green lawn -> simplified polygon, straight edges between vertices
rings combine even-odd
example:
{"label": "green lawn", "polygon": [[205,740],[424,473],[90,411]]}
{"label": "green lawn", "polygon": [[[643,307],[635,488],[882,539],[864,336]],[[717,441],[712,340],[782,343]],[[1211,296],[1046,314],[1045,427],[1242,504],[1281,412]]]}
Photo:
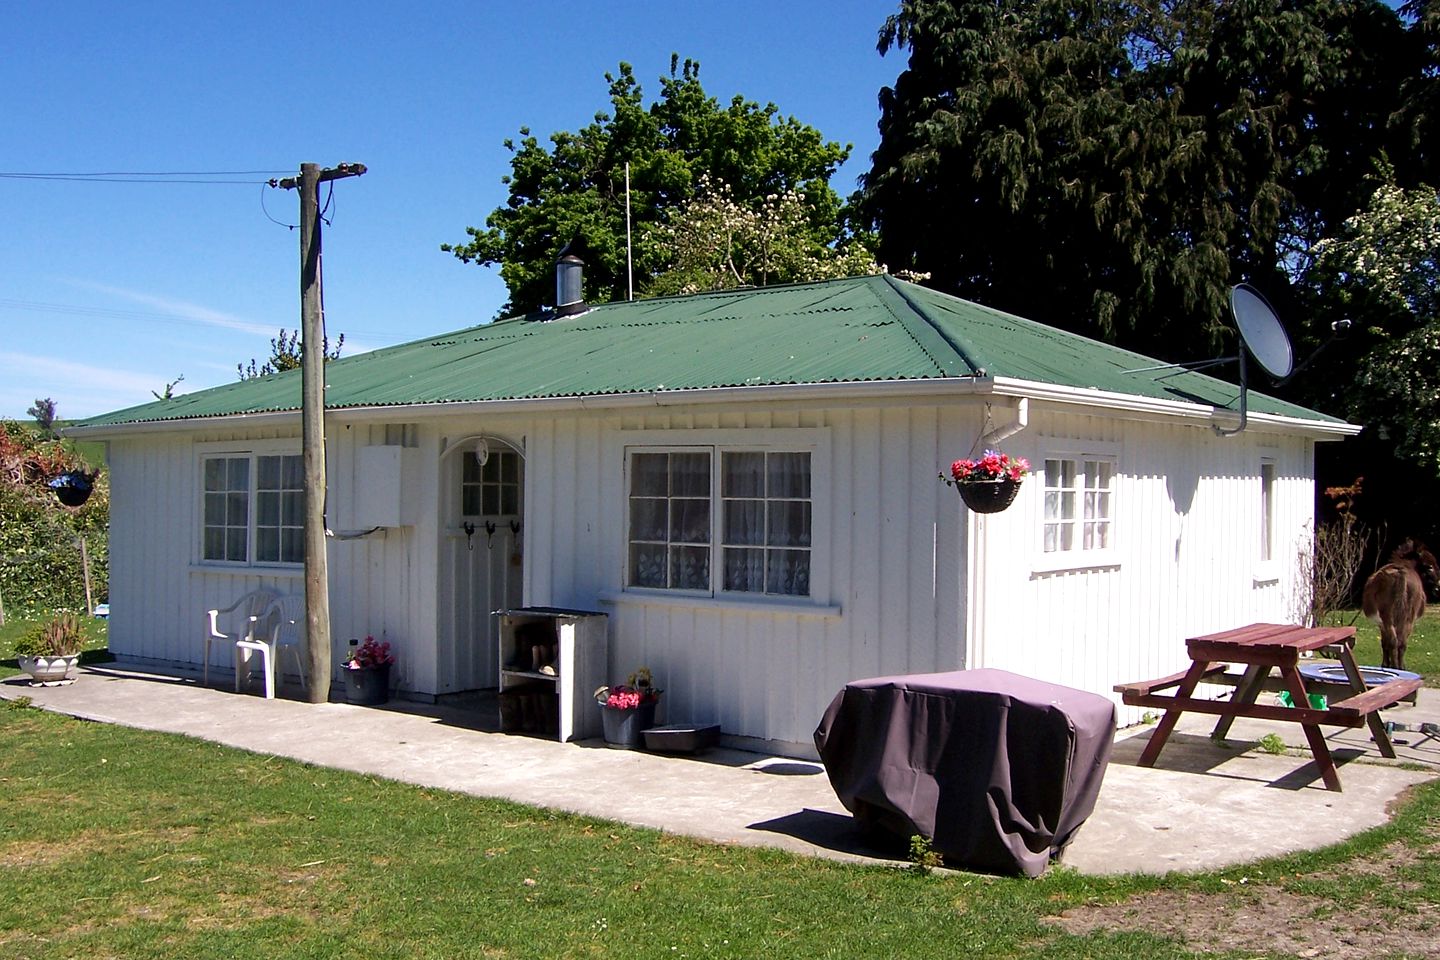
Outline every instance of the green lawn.
{"label": "green lawn", "polygon": [[[1199,957],[1160,934],[1101,929],[1075,936],[1045,922],[1063,910],[1180,894],[1228,913],[1320,900],[1426,936],[1440,897],[1440,786],[1421,787],[1392,824],[1328,851],[1189,878],[1083,878],[1061,868],[1036,881],[839,864],[777,852],[719,846],[610,823],[321,769],[185,738],[74,720],[14,705],[0,711],[0,958],[629,957]],[[1384,863],[1404,861],[1403,889]]]}
{"label": "green lawn", "polygon": [[[1426,613],[1417,623],[1407,645],[1405,660],[1406,669],[1419,673],[1425,678],[1427,686],[1440,686],[1440,604],[1428,606]],[[1377,666],[1382,663],[1378,626],[1350,609],[1332,617],[1326,622],[1332,625],[1354,625],[1357,631],[1355,651],[1358,663]]]}
{"label": "green lawn", "polygon": [[[0,958],[271,958],[812,957],[1157,958],[1210,956],[1203,948],[1237,957],[1337,956],[1325,950],[1362,925],[1385,933],[1353,956],[1437,955],[1426,946],[1440,940],[1440,781],[1424,785],[1399,806],[1394,823],[1327,850],[1188,877],[1086,878],[1059,867],[1037,881],[833,863],[779,852],[721,846],[605,822],[307,766],[192,739],[72,720],[15,703],[0,710]],[[0,665],[14,667],[9,646],[25,624],[0,627]],[[1244,915],[1254,927],[1248,938],[1223,932]],[[1439,640],[1433,615],[1419,648]],[[1062,929],[1054,919],[1067,909],[1080,920]],[[103,648],[104,623],[95,622],[92,640]],[[595,790],[626,789],[625,783],[596,783]],[[1309,939],[1286,941],[1282,929]]]}

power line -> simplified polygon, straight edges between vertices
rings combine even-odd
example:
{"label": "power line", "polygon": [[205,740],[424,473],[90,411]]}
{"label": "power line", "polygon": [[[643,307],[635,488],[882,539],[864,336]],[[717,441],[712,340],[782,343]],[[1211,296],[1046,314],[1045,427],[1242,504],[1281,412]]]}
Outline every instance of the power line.
{"label": "power line", "polygon": [[285,172],[278,170],[239,170],[233,171],[113,171],[73,172],[0,172],[0,178],[7,179],[70,182],[87,182],[225,184],[251,184],[264,181],[234,178],[254,176],[264,177]]}

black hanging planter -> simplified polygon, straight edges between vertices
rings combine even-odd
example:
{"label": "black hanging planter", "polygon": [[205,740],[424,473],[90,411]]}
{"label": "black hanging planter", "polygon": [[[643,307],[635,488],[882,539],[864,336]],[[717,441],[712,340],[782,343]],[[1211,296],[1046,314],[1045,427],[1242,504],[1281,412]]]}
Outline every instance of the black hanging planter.
{"label": "black hanging planter", "polygon": [[968,508],[975,513],[987,514],[1000,512],[1012,505],[1022,482],[1006,478],[996,480],[966,481],[956,482],[961,497]]}
{"label": "black hanging planter", "polygon": [[87,474],[81,471],[69,471],[51,479],[46,483],[55,493],[59,501],[66,507],[79,507],[87,501],[93,490],[93,482],[94,474]]}

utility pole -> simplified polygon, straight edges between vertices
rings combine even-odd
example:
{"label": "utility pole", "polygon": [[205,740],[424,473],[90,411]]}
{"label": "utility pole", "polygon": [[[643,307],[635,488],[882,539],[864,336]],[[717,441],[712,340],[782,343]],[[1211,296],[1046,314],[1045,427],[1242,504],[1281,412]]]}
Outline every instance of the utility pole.
{"label": "utility pole", "polygon": [[322,170],[315,163],[302,163],[299,177],[272,181],[273,185],[286,189],[298,188],[300,200],[301,322],[302,344],[302,445],[305,480],[304,542],[307,656],[310,684],[308,699],[312,704],[328,701],[332,670],[325,520],[326,495],[324,366],[326,361],[321,284],[321,224],[318,201],[319,183],[364,174],[364,164],[349,163]]}

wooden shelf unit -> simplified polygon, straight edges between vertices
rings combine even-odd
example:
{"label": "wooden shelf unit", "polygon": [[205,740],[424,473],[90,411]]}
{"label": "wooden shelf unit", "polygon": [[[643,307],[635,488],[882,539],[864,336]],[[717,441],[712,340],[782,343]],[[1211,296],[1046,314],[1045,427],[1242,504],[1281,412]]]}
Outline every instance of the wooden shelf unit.
{"label": "wooden shelf unit", "polygon": [[[600,709],[593,700],[593,691],[606,683],[608,664],[608,616],[604,613],[556,608],[530,607],[509,610],[501,613],[499,635],[499,691],[537,684],[554,685],[559,721],[551,725],[561,742],[600,737],[602,725]],[[550,643],[553,650],[550,666],[556,671],[552,674],[535,670],[530,647],[536,643]]]}

